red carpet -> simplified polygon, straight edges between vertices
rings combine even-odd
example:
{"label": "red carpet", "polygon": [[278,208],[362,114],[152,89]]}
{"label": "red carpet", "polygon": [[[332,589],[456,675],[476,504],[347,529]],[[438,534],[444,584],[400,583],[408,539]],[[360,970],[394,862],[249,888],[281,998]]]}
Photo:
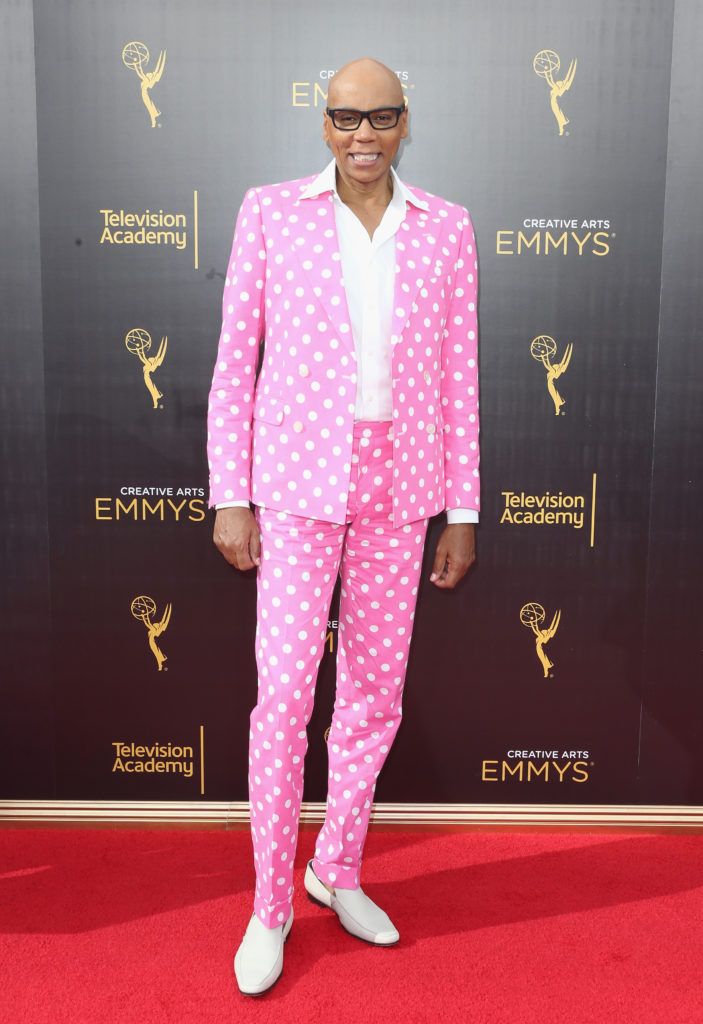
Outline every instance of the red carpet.
{"label": "red carpet", "polygon": [[239,1021],[345,1024],[460,1021],[464,1024],[683,1024],[703,1022],[703,860],[700,836],[681,833],[570,832],[368,833],[362,875],[363,888],[390,913],[402,936],[396,948],[374,948],[345,933],[332,912],[310,903],[303,890],[302,875],[317,829],[301,828],[297,860],[294,926],[285,947],[284,975],[268,993],[256,999],[239,994],[232,970],[232,959],[251,911],[253,871],[248,830],[0,829],[1,1021],[13,1024],[204,1024]]}

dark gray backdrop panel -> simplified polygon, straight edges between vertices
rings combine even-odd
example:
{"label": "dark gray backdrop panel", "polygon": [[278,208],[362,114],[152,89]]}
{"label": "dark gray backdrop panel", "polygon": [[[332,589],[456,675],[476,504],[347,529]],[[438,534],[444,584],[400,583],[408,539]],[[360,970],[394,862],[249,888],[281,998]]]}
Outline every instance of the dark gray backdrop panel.
{"label": "dark gray backdrop panel", "polygon": [[49,662],[50,623],[42,327],[33,23],[32,4],[27,0],[0,5],[0,33],[7,55],[0,68],[0,137],[3,141],[0,205],[2,224],[2,273],[0,277],[0,348],[3,356],[0,378],[0,435],[2,442],[0,472],[0,681],[3,711],[0,720],[0,796],[18,798],[51,798],[54,794],[53,682]]}
{"label": "dark gray backdrop panel", "polygon": [[[380,801],[626,802],[649,797],[638,781],[646,572],[674,4],[557,2],[356,4],[353,23],[343,9],[315,3],[122,4],[43,2],[35,3],[38,134],[54,663],[51,685],[58,707],[57,795],[67,798],[245,799],[248,715],[255,698],[255,577],[230,570],[211,544],[212,512],[205,513],[205,405],[219,329],[222,285],[237,208],[248,186],[309,174],[330,159],[320,137],[323,73],[362,53],[378,56],[401,74],[411,106],[411,134],[399,153],[400,176],[471,209],[480,259],[482,505],[477,564],[455,592],[439,592],[426,580],[444,515],[431,522],[408,675],[403,724],[375,794]],[[592,473],[598,476],[595,540],[566,526],[501,525],[502,490],[584,494],[590,499]],[[188,217],[188,247],[99,245],[102,209],[185,211]],[[549,255],[506,254],[504,240],[530,218],[606,219],[607,255],[594,245]],[[205,787],[198,775],[119,774],[112,771],[112,742],[193,743],[198,760],[201,725],[205,735]],[[191,521],[95,520],[96,497],[112,509],[123,485],[200,489]],[[334,655],[323,661],[309,737],[305,797],[325,799],[325,736],[334,698]],[[482,763],[509,760],[510,749],[558,750],[563,784],[547,756],[532,761],[552,768],[548,781],[482,781]],[[554,336],[560,353],[572,341],[573,359],[559,386],[567,401],[561,416],[550,409],[543,370],[529,354],[536,335]],[[571,121],[559,137],[545,82],[531,68],[536,52],[556,50],[563,77],[572,58],[578,61],[574,82],[559,103]],[[154,129],[121,51],[133,39],[149,47],[148,71],[166,50],[164,75],[150,92],[161,113]],[[124,336],[136,326],[150,331],[153,353],[167,335],[168,356],[153,376],[164,397],[154,410]],[[555,668],[545,679],[519,609],[529,601],[544,605],[546,626],[558,608],[563,618],[546,648]],[[130,605],[136,594],[153,598],[157,620],[170,602],[173,616],[159,643],[168,659],[161,673]],[[194,264],[193,191],[198,191],[198,267]],[[584,784],[566,766],[570,760],[583,761]]]}
{"label": "dark gray backdrop panel", "polygon": [[701,345],[703,249],[700,212],[703,208],[703,184],[700,171],[702,143],[700,120],[690,115],[703,106],[703,83],[699,74],[691,74],[703,45],[703,10],[693,0],[677,0],[673,51],[662,281],[656,421],[650,531],[649,583],[644,673],[645,686],[641,751],[642,801],[703,804],[703,782],[698,766],[703,737],[701,708],[703,688],[703,620],[702,612],[703,543],[701,532],[703,499],[703,350]]}

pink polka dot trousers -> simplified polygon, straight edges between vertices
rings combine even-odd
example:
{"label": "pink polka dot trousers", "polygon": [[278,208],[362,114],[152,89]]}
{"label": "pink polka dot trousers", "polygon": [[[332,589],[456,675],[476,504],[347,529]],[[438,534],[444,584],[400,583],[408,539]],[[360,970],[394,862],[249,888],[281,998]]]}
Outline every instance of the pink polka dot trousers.
{"label": "pink polka dot trousers", "polygon": [[268,928],[287,921],[293,900],[293,875],[303,783],[308,723],[312,712],[318,672],[326,641],[329,610],[338,572],[341,576],[335,703],[328,739],[328,789],[325,820],[316,840],[313,867],[318,876],[333,887],[357,888],[376,781],[401,723],[403,694],[428,517],[392,528],[392,421],[355,421],[346,523],[332,523],[255,505],[255,512],[261,535],[261,563],[257,570],[256,658],[258,673],[258,698],[250,716],[248,785],[256,878],[254,912]]}

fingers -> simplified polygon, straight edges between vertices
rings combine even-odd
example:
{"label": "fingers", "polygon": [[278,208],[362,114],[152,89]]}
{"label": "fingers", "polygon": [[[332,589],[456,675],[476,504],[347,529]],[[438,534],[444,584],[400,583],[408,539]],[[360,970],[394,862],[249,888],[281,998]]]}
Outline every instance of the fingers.
{"label": "fingers", "polygon": [[433,581],[436,586],[446,589],[453,588],[465,574],[468,569],[468,564],[452,563],[448,560],[444,567]]}
{"label": "fingers", "polygon": [[436,578],[432,580],[436,586],[446,589],[453,588],[461,580],[468,570],[473,561],[453,561],[450,559]]}
{"label": "fingers", "polygon": [[472,536],[471,541],[467,543],[465,538],[458,542],[446,540],[447,535],[443,534],[438,541],[430,580],[438,587],[445,589],[451,589],[461,580],[475,560],[475,549]]}
{"label": "fingers", "polygon": [[261,540],[258,525],[255,519],[254,524],[254,528],[251,533],[249,539],[249,554],[253,564],[260,565]]}
{"label": "fingers", "polygon": [[252,568],[257,564],[251,555],[249,545],[249,537],[244,540],[239,542],[234,546],[235,560],[232,564],[241,571],[246,571]]}
{"label": "fingers", "polygon": [[260,564],[260,534],[258,524],[250,508],[235,507],[217,511],[213,535],[213,542],[228,563],[240,571],[246,571]]}
{"label": "fingers", "polygon": [[445,578],[446,571],[448,570],[447,559],[447,547],[441,538],[436,548],[432,571],[429,579],[434,582]]}

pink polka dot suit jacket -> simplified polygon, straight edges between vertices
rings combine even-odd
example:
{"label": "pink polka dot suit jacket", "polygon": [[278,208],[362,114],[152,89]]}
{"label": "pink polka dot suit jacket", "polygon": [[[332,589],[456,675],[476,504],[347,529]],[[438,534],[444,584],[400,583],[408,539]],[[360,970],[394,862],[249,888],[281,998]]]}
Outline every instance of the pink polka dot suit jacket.
{"label": "pink polka dot suit jacket", "polygon": [[[221,331],[209,398],[207,450],[210,475],[209,507],[228,500],[243,499],[292,514],[344,524],[350,483],[357,373],[357,362],[343,279],[331,190],[313,197],[299,196],[313,176],[248,189],[237,217],[223,294]],[[412,192],[429,203],[427,212],[408,202],[406,216],[396,233],[392,344],[393,528],[456,507],[480,508],[477,290],[478,270],[473,224],[466,208],[414,187]],[[265,352],[257,382],[255,378],[262,338]]]}

